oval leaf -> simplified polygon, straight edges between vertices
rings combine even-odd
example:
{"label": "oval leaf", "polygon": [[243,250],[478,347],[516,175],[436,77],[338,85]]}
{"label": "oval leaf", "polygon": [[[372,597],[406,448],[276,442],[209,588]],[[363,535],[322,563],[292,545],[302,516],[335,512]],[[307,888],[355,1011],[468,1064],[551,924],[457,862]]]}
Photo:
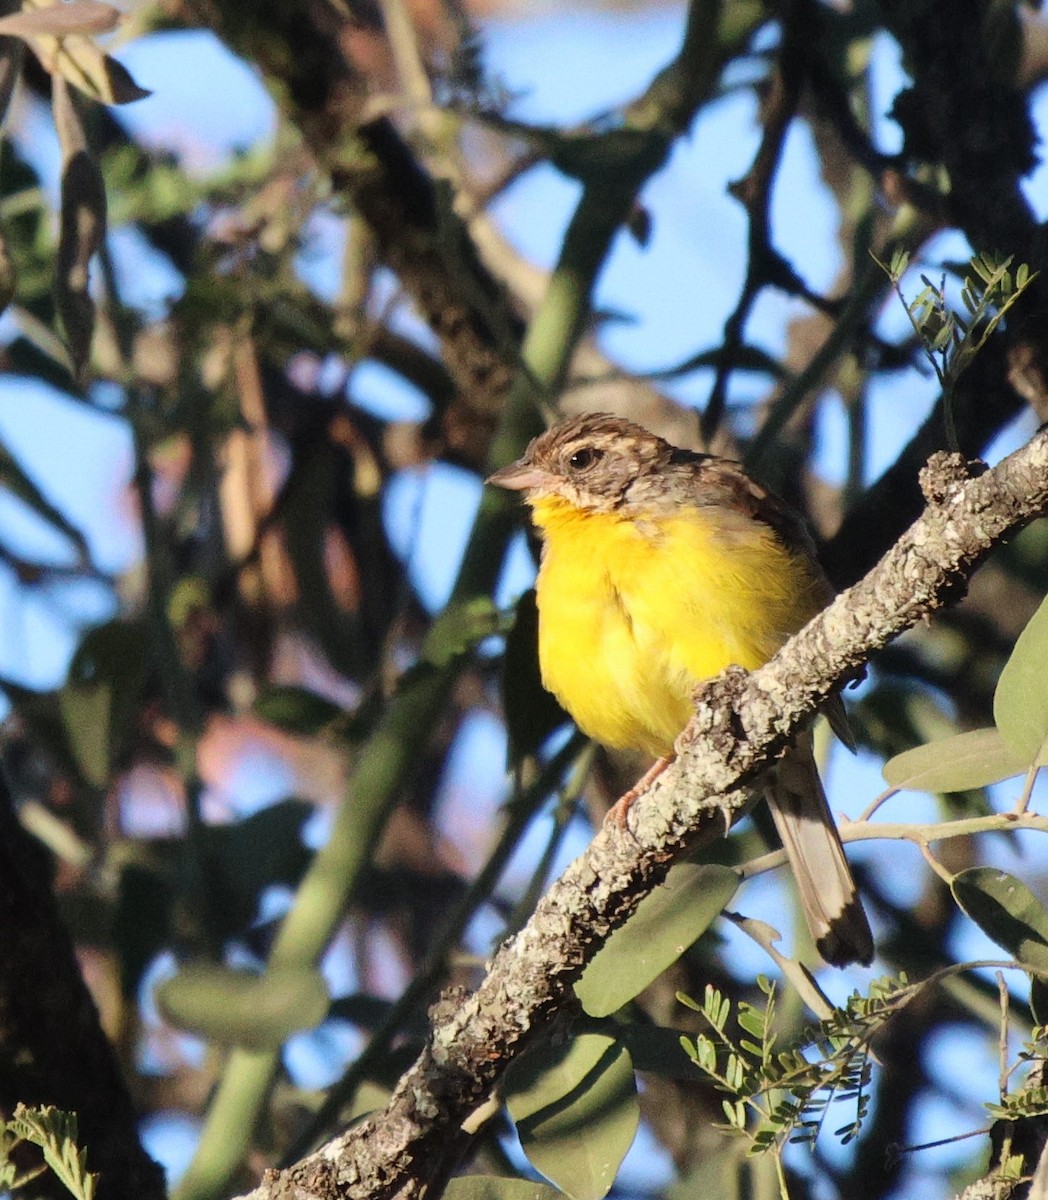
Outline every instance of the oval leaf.
{"label": "oval leaf", "polygon": [[256,700],[252,707],[254,714],[279,728],[293,733],[312,736],[321,732],[344,716],[344,710],[328,699],[303,687],[288,685],[281,685],[267,689]]}
{"label": "oval leaf", "polygon": [[57,82],[60,77],[91,98],[106,104],[125,104],[151,95],[149,91],[140,87],[120,63],[105,53],[88,37],[77,34],[59,37],[44,33],[34,36],[29,43],[45,68]]}
{"label": "oval leaf", "polygon": [[1048,599],[1046,599],[1021,633],[1000,677],[994,696],[994,718],[1005,740],[1024,760],[1024,767],[1048,764],[1048,672],[1044,670],[1048,655]]}
{"label": "oval leaf", "polygon": [[1048,912],[1022,881],[1007,873],[991,867],[977,867],[960,872],[950,883],[955,900],[965,913],[994,941],[1019,961],[1035,968],[1048,971]]}
{"label": "oval leaf", "polygon": [[108,781],[110,765],[112,690],[108,682],[84,685],[66,685],[59,694],[59,706],[65,726],[69,745],[83,778],[95,788],[102,788]]}
{"label": "oval leaf", "polygon": [[534,589],[530,588],[522,594],[516,606],[513,625],[507,635],[502,676],[502,699],[508,735],[508,765],[515,769],[526,756],[534,755],[553,731],[568,722],[570,718],[551,693],[542,686],[538,656],[538,614]]}
{"label": "oval leaf", "polygon": [[646,987],[676,960],[708,927],[730,901],[739,884],[739,878],[731,868],[714,864],[679,863],[670,869],[665,884],[644,899],[633,916],[622,928],[615,931],[587,967],[575,989],[585,1011],[595,1017],[607,1016],[619,1009]]}
{"label": "oval leaf", "polygon": [[485,1175],[471,1175],[452,1180],[444,1190],[445,1200],[561,1200],[563,1194],[557,1189],[541,1183],[517,1178]]}
{"label": "oval leaf", "polygon": [[999,728],[989,727],[935,740],[897,755],[884,764],[883,775],[889,786],[937,793],[946,793],[976,789],[1025,772],[1028,764],[1024,757],[1004,739]]}
{"label": "oval leaf", "polygon": [[120,10],[100,0],[68,0],[33,9],[24,9],[0,18],[0,34],[13,35],[24,38],[45,35],[58,37],[70,35],[89,35],[107,33],[115,29],[122,17]]}
{"label": "oval leaf", "polygon": [[602,1200],[613,1185],[621,1161],[632,1144],[639,1122],[639,1107],[632,1061],[624,1045],[606,1035],[589,1033],[573,1039],[568,1046],[543,1046],[515,1065],[508,1079],[507,1107],[515,1123],[523,1150],[534,1167],[575,1200]]}
{"label": "oval leaf", "polygon": [[478,642],[499,631],[498,613],[490,599],[486,597],[481,597],[448,606],[433,623],[425,636],[421,650],[421,659],[435,666],[442,667],[471,650]]}
{"label": "oval leaf", "polygon": [[150,675],[152,660],[150,635],[144,623],[137,620],[116,619],[89,630],[84,636],[71,661],[66,684],[58,696],[71,747],[85,779],[98,788],[107,782],[113,762],[130,737],[134,737],[141,715],[141,697]]}
{"label": "oval leaf", "polygon": [[60,228],[55,280],[55,300],[77,376],[81,377],[87,364],[94,326],[94,303],[89,292],[89,266],[106,233],[106,196],[100,170],[86,149],[86,139],[80,116],[64,79],[56,77],[53,86],[52,108],[63,156],[61,195]]}
{"label": "oval leaf", "polygon": [[163,1015],[173,1024],[224,1045],[236,1045],[255,1050],[276,1049],[293,1033],[318,1026],[328,1012],[328,993],[322,977],[317,970],[269,970],[263,976],[221,967],[197,965],[185,968],[156,988],[156,1001]]}
{"label": "oval leaf", "polygon": [[[8,238],[6,226],[0,220],[0,316],[5,311],[13,298],[17,288],[17,268],[11,244]],[[2,74],[2,58],[0,58],[0,74]],[[2,78],[0,78],[0,88],[2,88]],[[2,48],[0,48],[0,56],[2,56]]]}
{"label": "oval leaf", "polygon": [[148,89],[140,86],[121,62],[109,55],[101,55],[101,79],[102,101],[121,106],[148,97],[153,93]]}
{"label": "oval leaf", "polygon": [[62,175],[60,236],[56,264],[55,301],[78,380],[82,378],[89,356],[94,327],[95,307],[89,292],[89,265],[105,234],[106,210],[104,187],[97,166],[86,151],[78,151],[67,163]]}
{"label": "oval leaf", "polygon": [[5,121],[16,84],[20,78],[24,56],[24,44],[16,38],[0,37],[0,123]]}

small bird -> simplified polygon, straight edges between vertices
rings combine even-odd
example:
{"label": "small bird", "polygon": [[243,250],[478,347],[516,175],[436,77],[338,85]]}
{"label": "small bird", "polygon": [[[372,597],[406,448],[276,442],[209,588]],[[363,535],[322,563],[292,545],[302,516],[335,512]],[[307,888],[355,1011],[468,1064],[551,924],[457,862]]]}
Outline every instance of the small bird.
{"label": "small bird", "polygon": [[[676,447],[632,422],[604,414],[590,414],[564,421],[533,440],[519,460],[493,473],[488,483],[522,493],[544,542],[536,586],[541,679],[586,734],[610,748],[641,750],[664,760],[673,756],[675,741],[693,713],[692,689],[733,663],[749,670],[760,667],[834,595],[816,560],[814,546],[801,517],[747,474],[737,462]],[[765,794],[795,875],[802,906],[818,950],[826,961],[839,966],[873,959],[873,939],[816,769],[810,732],[806,731],[766,779]],[[847,737],[843,706],[837,698],[827,709],[832,723]]]}

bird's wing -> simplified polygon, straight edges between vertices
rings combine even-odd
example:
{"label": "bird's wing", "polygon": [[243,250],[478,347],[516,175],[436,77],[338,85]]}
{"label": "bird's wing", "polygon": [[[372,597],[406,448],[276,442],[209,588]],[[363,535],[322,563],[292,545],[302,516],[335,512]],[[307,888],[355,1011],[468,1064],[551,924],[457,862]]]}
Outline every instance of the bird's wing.
{"label": "bird's wing", "polygon": [[[833,600],[835,593],[818,560],[815,542],[803,517],[777,496],[747,474],[739,464],[731,460],[710,456],[694,456],[690,459],[699,469],[695,492],[701,503],[738,514],[739,521],[757,521],[769,527],[784,546],[793,554],[804,559],[808,566],[818,607],[825,607]],[[838,738],[854,752],[855,743],[843,702],[835,694],[822,708]]]}
{"label": "bird's wing", "polygon": [[[713,456],[695,456],[701,459],[693,493],[700,503],[737,512],[744,519],[757,521],[769,527],[788,550],[809,560],[821,578],[825,578],[818,564],[816,547],[807,523],[802,516],[784,501],[745,472],[738,462]],[[829,596],[833,593],[827,580],[826,585]]]}

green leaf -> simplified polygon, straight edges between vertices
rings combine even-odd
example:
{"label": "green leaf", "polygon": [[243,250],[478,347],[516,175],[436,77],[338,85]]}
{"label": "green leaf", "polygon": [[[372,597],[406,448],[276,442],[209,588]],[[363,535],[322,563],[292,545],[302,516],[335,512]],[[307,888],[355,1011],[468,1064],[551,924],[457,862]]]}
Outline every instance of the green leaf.
{"label": "green leaf", "polygon": [[716,1049],[710,1039],[704,1035],[698,1035],[695,1041],[695,1051],[694,1058],[697,1065],[708,1073],[713,1074],[716,1070]]}
{"label": "green leaf", "polygon": [[[91,38],[78,34],[69,34],[57,37],[47,33],[33,34],[30,44],[44,66],[53,75],[53,82],[67,81],[91,98],[106,104],[125,104],[148,96],[151,92],[140,87],[122,65],[101,50]],[[44,6],[34,0],[26,8],[38,9]]]}
{"label": "green leaf", "polygon": [[421,650],[421,659],[440,668],[472,649],[477,642],[499,631],[498,613],[490,599],[486,597],[479,597],[469,601],[450,606],[435,620],[426,635]]}
{"label": "green leaf", "polygon": [[755,1038],[763,1038],[764,1032],[764,1021],[763,1014],[746,1003],[740,1003],[737,1018],[740,1028]]}
{"label": "green leaf", "polygon": [[538,657],[538,613],[533,589],[528,589],[520,598],[516,606],[513,625],[507,635],[502,676],[502,699],[508,733],[508,759],[510,767],[515,767],[527,756],[534,755],[553,731],[571,719],[553,696],[542,686]]}
{"label": "green leaf", "polygon": [[6,1128],[15,1136],[39,1147],[47,1164],[62,1184],[76,1200],[93,1200],[100,1177],[87,1171],[87,1151],[77,1146],[78,1126],[76,1113],[64,1111],[52,1106],[30,1107],[18,1102]]}
{"label": "green leaf", "polygon": [[1048,980],[1034,976],[1031,980],[1030,1001],[1030,1009],[1036,1025],[1044,1025],[1048,1020]]}
{"label": "green leaf", "polygon": [[615,931],[589,964],[574,989],[586,1012],[595,1017],[607,1016],[616,1011],[646,987],[676,960],[709,926],[728,903],[738,887],[739,877],[729,868],[715,864],[680,863],[671,868],[665,884],[643,900],[634,915],[622,928]]}
{"label": "green leaf", "polygon": [[507,1109],[514,1120],[523,1150],[534,1167],[575,1200],[602,1200],[613,1185],[621,1161],[632,1143],[640,1120],[633,1065],[625,1046],[604,1034],[587,1033],[573,1039],[568,1045],[542,1047],[514,1065],[508,1078]]}
{"label": "green leaf", "polygon": [[165,945],[170,945],[174,892],[170,879],[153,862],[131,862],[123,866],[120,873],[115,906],[111,921],[111,933],[119,962],[121,993],[128,1002],[133,1003],[140,981],[148,966]]}
{"label": "green leaf", "polygon": [[1048,598],[1040,606],[1019,637],[998,682],[994,697],[994,719],[1005,740],[1023,759],[1024,767],[1048,764],[1048,671],[1044,670],[1048,657]]}
{"label": "green leaf", "polygon": [[289,799],[269,806],[247,818],[228,825],[206,826],[200,834],[213,887],[222,898],[213,917],[218,923],[218,932],[224,936],[238,936],[257,913],[260,892],[273,885],[297,886],[313,855],[301,838],[301,828],[312,814],[313,808],[302,800]]}
{"label": "green leaf", "polygon": [[83,685],[67,685],[59,693],[59,708],[65,726],[68,743],[82,777],[95,788],[102,788],[108,780],[110,768],[112,688],[107,682]]}
{"label": "green leaf", "polygon": [[1008,743],[997,728],[989,727],[939,739],[903,752],[888,760],[883,767],[883,777],[891,787],[940,793],[946,793],[980,788],[1026,771],[1029,761]]}
{"label": "green leaf", "polygon": [[269,969],[262,975],[210,965],[195,965],[184,968],[175,976],[157,986],[155,997],[161,1013],[174,1024],[223,1045],[235,1045],[254,1050],[277,1049],[292,1033],[315,1027],[325,1018],[328,1007],[327,988],[319,971],[312,969]]}
{"label": "green leaf", "polygon": [[710,984],[707,984],[704,990],[703,1014],[716,1031],[722,1032],[730,1015],[731,1009],[731,1000]]}
{"label": "green leaf", "polygon": [[1029,966],[1048,971],[1048,913],[1040,902],[1020,879],[995,868],[975,867],[959,873],[951,880],[951,889],[958,905],[989,937],[1019,961]]}
{"label": "green leaf", "polygon": [[516,1178],[484,1175],[471,1175],[453,1179],[444,1190],[445,1200],[559,1200],[564,1193],[543,1183]]}
{"label": "green leaf", "polygon": [[55,76],[53,81],[52,110],[62,152],[62,173],[59,240],[55,274],[55,305],[61,319],[69,350],[77,376],[82,376],[87,366],[94,327],[95,307],[89,288],[89,269],[91,260],[101,244],[106,232],[106,202],[105,187],[99,167],[88,151],[83,123],[64,77]]}
{"label": "green leaf", "polygon": [[58,694],[58,704],[70,750],[82,777],[95,788],[107,784],[114,755],[126,740],[139,716],[141,696],[149,674],[149,640],[143,623],[137,621],[113,620],[88,631],[72,659],[67,682]]}
{"label": "green leaf", "polygon": [[335,703],[303,687],[287,685],[268,688],[255,701],[251,709],[255,715],[281,729],[297,734],[314,736],[344,716],[343,710]]}

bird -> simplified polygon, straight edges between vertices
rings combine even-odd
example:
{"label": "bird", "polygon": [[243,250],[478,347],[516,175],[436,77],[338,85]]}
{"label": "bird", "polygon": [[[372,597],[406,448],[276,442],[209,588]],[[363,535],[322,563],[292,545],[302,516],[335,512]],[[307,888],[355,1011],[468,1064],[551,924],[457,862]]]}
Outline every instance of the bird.
{"label": "bird", "polygon": [[[603,413],[591,413],[561,421],[531,441],[522,457],[493,473],[487,483],[522,494],[542,542],[536,592],[541,680],[586,735],[609,748],[640,750],[663,762],[672,759],[675,743],[693,713],[693,688],[732,665],[756,670],[833,598],[833,589],[817,561],[814,544],[802,517],[732,460],[678,447],[633,422]],[[830,965],[871,962],[873,937],[816,768],[811,732],[806,729],[765,778],[762,787],[795,876],[801,904],[818,951]],[[826,711],[838,733],[848,738],[843,705],[835,696]]]}

